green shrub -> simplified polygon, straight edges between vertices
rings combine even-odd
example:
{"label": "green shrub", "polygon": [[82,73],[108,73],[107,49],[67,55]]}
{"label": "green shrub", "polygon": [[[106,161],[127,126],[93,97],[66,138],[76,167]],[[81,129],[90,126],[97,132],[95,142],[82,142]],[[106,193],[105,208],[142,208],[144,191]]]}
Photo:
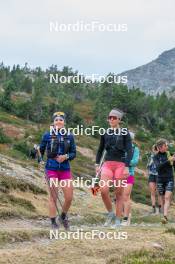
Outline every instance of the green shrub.
{"label": "green shrub", "polygon": [[25,141],[21,141],[17,143],[16,143],[13,145],[14,149],[18,150],[19,151],[28,156],[29,154],[30,149],[26,142]]}
{"label": "green shrub", "polygon": [[136,134],[136,139],[140,141],[147,142],[149,140],[149,136],[146,132],[142,131],[138,131]]}

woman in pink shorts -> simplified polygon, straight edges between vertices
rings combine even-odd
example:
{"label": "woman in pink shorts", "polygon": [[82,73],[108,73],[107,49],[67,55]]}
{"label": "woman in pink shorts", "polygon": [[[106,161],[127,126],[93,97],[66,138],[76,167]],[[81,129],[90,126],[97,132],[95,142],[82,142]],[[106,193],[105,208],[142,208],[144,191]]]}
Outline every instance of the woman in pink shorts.
{"label": "woman in pink shorts", "polygon": [[109,193],[109,188],[112,181],[118,182],[120,180],[126,180],[129,175],[129,166],[132,155],[132,144],[130,134],[126,128],[120,128],[120,123],[123,116],[123,112],[118,109],[114,109],[109,113],[108,120],[110,127],[105,134],[101,136],[100,143],[97,154],[96,159],[96,170],[98,173],[100,161],[104,150],[106,150],[105,161],[102,167],[101,174],[100,187],[102,199],[107,210],[108,214],[105,224],[105,226],[110,226],[115,219],[115,226],[120,226],[123,207],[123,191],[124,187],[117,184],[115,189],[116,195],[116,212],[114,215],[112,207],[112,202]]}
{"label": "woman in pink shorts", "polygon": [[41,143],[39,149],[42,156],[43,157],[46,149],[47,155],[47,159],[45,168],[46,174],[46,180],[47,180],[50,197],[49,198],[49,211],[52,227],[53,228],[58,228],[58,224],[56,220],[57,208],[58,189],[57,184],[59,182],[63,191],[64,197],[64,202],[61,209],[62,211],[59,217],[59,221],[66,229],[69,227],[67,213],[71,205],[72,200],[73,196],[73,185],[71,180],[72,178],[69,161],[73,160],[76,155],[76,148],[73,135],[65,133],[64,127],[65,119],[65,114],[62,112],[56,112],[53,116],[53,126],[54,130],[47,132],[43,135]]}

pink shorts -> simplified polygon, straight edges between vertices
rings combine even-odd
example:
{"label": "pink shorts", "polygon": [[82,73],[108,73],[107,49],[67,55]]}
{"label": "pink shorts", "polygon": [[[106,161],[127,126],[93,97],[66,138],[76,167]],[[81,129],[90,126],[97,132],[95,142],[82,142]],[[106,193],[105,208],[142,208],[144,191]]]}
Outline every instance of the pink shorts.
{"label": "pink shorts", "polygon": [[125,163],[116,161],[108,161],[104,162],[104,163],[102,167],[101,174],[101,179],[104,180],[115,180],[124,179],[123,174],[125,167]]}
{"label": "pink shorts", "polygon": [[133,185],[135,181],[135,180],[133,175],[129,175],[127,179],[127,184],[132,184]]}
{"label": "pink shorts", "polygon": [[72,175],[70,170],[61,171],[47,170],[46,171],[46,176],[49,178],[57,178],[59,180],[63,180],[72,179]]}

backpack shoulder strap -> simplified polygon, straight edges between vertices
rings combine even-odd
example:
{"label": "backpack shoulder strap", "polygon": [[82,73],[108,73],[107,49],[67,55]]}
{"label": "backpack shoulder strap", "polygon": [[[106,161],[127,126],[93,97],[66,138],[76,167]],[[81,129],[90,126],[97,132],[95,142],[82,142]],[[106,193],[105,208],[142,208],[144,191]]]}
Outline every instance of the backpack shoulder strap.
{"label": "backpack shoulder strap", "polygon": [[69,152],[70,146],[70,139],[69,139],[67,134],[66,133],[63,137],[64,141],[64,154],[67,154]]}

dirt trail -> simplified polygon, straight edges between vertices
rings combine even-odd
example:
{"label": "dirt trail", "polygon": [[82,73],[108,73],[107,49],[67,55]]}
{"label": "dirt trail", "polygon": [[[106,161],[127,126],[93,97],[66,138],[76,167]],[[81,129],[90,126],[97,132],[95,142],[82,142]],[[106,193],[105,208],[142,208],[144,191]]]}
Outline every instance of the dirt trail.
{"label": "dirt trail", "polygon": [[[166,252],[167,250],[171,250],[174,246],[174,235],[166,233],[164,228],[151,229],[149,228],[140,229],[136,228],[127,228],[123,229],[127,234],[127,239],[123,240],[119,239],[107,240],[109,239],[100,239],[97,235],[93,240],[81,239],[83,240],[66,239],[58,240],[56,239],[50,240],[46,238],[39,238],[28,241],[9,244],[4,248],[0,248],[0,263],[3,264],[9,263],[18,264],[34,264],[32,263],[45,264],[55,263],[63,264],[74,263],[72,264],[87,263],[98,264],[127,263],[122,261],[121,262],[123,256],[139,250],[153,252],[154,250],[154,255]],[[117,233],[122,232],[117,229]],[[141,262],[145,264],[150,262]],[[173,263],[172,261],[167,263]],[[173,254],[172,257],[175,257]]]}

